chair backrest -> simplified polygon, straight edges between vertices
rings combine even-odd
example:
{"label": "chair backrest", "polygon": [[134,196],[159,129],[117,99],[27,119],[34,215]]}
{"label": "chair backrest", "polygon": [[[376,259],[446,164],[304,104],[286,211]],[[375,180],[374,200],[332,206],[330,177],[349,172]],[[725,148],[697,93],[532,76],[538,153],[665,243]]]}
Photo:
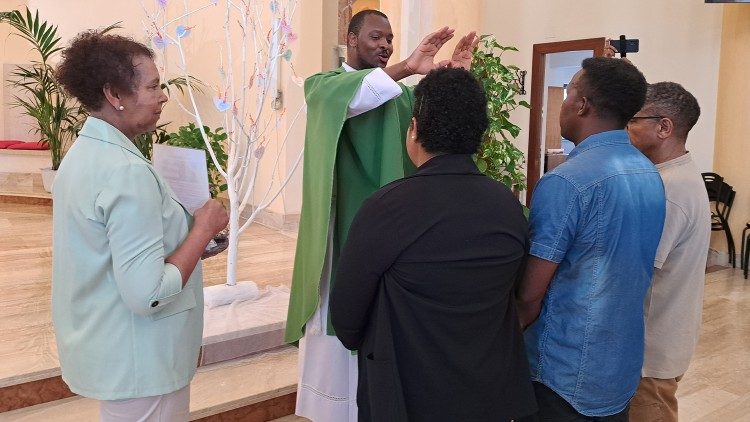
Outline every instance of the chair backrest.
{"label": "chair backrest", "polygon": [[706,173],[702,173],[702,175],[706,188],[709,200],[710,201],[716,201],[721,193],[724,182],[723,177],[715,173],[707,172]]}
{"label": "chair backrest", "polygon": [[718,195],[715,200],[714,199],[717,214],[725,221],[728,221],[731,210],[736,193],[732,187],[724,182],[722,182]]}

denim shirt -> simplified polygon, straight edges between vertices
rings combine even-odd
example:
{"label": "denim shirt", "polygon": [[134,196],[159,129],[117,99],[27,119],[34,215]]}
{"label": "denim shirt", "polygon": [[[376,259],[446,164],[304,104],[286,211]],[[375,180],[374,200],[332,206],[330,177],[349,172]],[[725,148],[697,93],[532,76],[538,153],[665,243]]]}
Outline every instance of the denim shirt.
{"label": "denim shirt", "polygon": [[539,318],[525,333],[526,348],[533,380],[543,383],[571,404],[578,412],[588,416],[605,416],[621,412],[634,394],[640,379],[644,344],[644,299],[650,284],[654,259],[665,216],[665,197],[662,181],[655,166],[631,144],[625,131],[618,130],[591,135],[574,149],[566,162],[545,175],[538,184],[533,197],[530,217],[531,239],[530,255],[559,264],[546,294]]}

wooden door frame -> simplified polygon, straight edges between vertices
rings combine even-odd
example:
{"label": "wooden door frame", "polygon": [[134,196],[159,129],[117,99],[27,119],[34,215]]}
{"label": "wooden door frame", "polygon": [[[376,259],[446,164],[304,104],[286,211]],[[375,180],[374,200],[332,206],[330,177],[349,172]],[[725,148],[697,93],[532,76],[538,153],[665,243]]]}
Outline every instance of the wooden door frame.
{"label": "wooden door frame", "polygon": [[546,54],[573,51],[592,50],[595,57],[604,55],[605,37],[536,44],[533,45],[531,88],[531,108],[527,156],[527,183],[526,204],[530,205],[533,191],[540,178],[541,160],[542,106],[543,108]]}

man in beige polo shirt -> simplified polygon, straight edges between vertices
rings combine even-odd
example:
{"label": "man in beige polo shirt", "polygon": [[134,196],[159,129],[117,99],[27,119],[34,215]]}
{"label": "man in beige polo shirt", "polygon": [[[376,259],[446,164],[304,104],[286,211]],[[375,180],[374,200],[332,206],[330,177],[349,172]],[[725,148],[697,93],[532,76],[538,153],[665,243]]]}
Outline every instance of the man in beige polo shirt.
{"label": "man in beige polo shirt", "polygon": [[687,134],[698,120],[700,110],[697,99],[679,84],[670,81],[649,85],[645,105],[628,123],[627,129],[633,144],[656,165],[664,184],[666,196],[666,216],[662,235],[655,258],[652,285],[645,301],[645,322],[646,328],[644,362],[641,381],[630,407],[630,422],[663,421],[677,421],[677,384],[687,369],[699,337],[705,276],[705,268],[710,236],[710,211],[704,182],[686,147]]}

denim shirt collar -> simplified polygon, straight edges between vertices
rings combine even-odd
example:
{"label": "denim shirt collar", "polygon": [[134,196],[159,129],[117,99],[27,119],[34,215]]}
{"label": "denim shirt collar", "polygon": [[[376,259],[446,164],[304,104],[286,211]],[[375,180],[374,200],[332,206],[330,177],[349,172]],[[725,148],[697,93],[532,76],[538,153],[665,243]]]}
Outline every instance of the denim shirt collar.
{"label": "denim shirt collar", "polygon": [[625,130],[611,130],[591,135],[578,144],[571,152],[567,158],[570,159],[577,155],[593,148],[606,145],[629,144],[630,142],[629,136]]}

